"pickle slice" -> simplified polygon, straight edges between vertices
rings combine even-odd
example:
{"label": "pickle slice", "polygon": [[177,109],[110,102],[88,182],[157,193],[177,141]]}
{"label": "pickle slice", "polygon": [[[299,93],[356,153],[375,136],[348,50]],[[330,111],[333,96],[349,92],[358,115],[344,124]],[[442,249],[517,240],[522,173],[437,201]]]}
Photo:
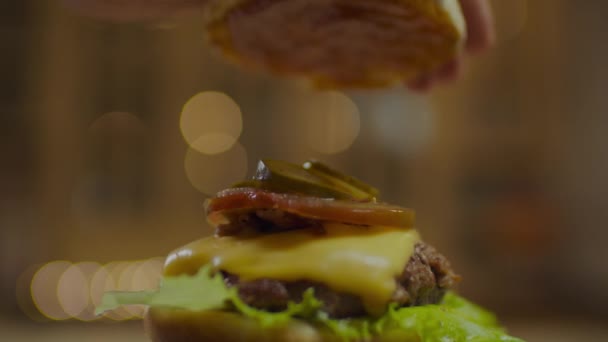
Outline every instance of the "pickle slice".
{"label": "pickle slice", "polygon": [[256,173],[251,181],[242,182],[232,187],[250,187],[285,193],[296,193],[325,198],[346,199],[358,199],[357,196],[343,187],[339,187],[325,177],[309,171],[299,165],[277,160],[266,160],[259,161]]}
{"label": "pickle slice", "polygon": [[299,192],[287,183],[275,182],[252,179],[239,182],[232,185],[231,188],[235,189],[238,188],[250,188],[270,191],[280,193],[302,194],[316,197],[342,199],[352,199],[352,197],[346,194],[339,193],[331,189],[320,187],[307,186],[306,188],[300,188]]}
{"label": "pickle slice", "polygon": [[370,200],[374,200],[379,195],[379,191],[375,188],[351,176],[342,173],[318,161],[311,160],[303,163],[303,168],[314,174],[326,179],[337,188],[352,195],[355,199]]}

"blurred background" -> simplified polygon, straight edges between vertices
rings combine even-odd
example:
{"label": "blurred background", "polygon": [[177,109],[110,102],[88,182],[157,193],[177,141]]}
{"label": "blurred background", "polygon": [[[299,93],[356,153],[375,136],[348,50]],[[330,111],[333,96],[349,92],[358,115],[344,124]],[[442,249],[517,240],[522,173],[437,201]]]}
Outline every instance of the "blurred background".
{"label": "blurred background", "polygon": [[385,200],[415,208],[423,237],[447,254],[464,279],[458,291],[496,312],[512,334],[533,341],[608,341],[608,247],[608,200],[608,103],[604,93],[608,86],[608,45],[606,41],[608,1],[494,0],[499,44],[489,53],[471,60],[461,81],[437,89],[429,96],[414,95],[402,88],[370,92],[315,92],[301,83],[244,71],[223,62],[205,45],[200,13],[197,9],[161,20],[137,22],[92,18],[82,8],[73,10],[56,1],[4,1],[1,6],[0,112],[0,341],[145,341],[140,320],[142,309],[135,306],[95,318],[92,311],[103,291],[114,289],[147,289],[156,287],[163,258],[171,249],[212,232],[203,217],[202,203],[210,194],[253,172],[257,159],[270,157],[300,162],[313,156],[381,188]]}

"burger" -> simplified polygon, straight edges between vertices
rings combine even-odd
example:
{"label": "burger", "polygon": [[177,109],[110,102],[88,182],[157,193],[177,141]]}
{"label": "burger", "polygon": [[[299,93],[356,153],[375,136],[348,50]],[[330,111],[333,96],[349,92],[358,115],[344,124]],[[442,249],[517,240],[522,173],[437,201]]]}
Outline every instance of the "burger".
{"label": "burger", "polygon": [[144,326],[151,339],[158,342],[247,341],[400,341],[404,342],[425,341],[522,341],[506,334],[492,314],[459,296],[451,290],[460,279],[444,256],[423,241],[414,226],[414,214],[412,210],[379,202],[376,189],[352,177],[343,174],[319,162],[311,161],[298,165],[276,160],[262,160],[252,178],[220,192],[205,203],[206,218],[215,229],[214,235],[188,244],[170,253],[165,262],[163,277],[158,290],[146,292],[113,292],[105,294],[97,313],[131,304],[148,305]]}
{"label": "burger", "polygon": [[317,86],[327,88],[370,88],[387,86],[399,82],[407,81],[432,71],[454,59],[461,49],[465,36],[465,24],[458,0],[209,0],[205,8],[205,23],[210,43],[220,49],[226,57],[240,65],[288,76],[303,77],[311,80]]}

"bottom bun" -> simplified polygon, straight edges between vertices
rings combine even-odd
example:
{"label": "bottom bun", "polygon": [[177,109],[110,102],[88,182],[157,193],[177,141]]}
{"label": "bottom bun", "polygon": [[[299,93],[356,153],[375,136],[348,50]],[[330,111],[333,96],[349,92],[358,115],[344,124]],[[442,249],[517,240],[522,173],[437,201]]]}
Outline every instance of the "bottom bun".
{"label": "bottom bun", "polygon": [[[328,330],[304,321],[294,319],[283,327],[264,328],[256,320],[248,318],[236,313],[224,312],[196,312],[184,310],[163,308],[152,308],[147,311],[143,322],[147,333],[153,342],[201,342],[205,341],[222,342],[252,341],[287,342],[325,342],[342,341],[342,339],[334,335]],[[412,342],[421,340],[417,336],[401,331],[390,331],[369,341],[376,342]]]}

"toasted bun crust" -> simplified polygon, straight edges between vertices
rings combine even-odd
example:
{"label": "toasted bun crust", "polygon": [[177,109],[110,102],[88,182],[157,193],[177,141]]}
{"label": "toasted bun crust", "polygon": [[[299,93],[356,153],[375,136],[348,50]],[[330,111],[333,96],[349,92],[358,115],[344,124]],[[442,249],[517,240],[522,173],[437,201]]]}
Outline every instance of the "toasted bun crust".
{"label": "toasted bun crust", "polygon": [[[236,313],[220,312],[195,312],[175,309],[153,308],[147,311],[144,321],[146,331],[153,342],[242,342],[246,341],[269,342],[337,342],[341,340],[326,330],[300,320],[294,320],[282,328],[264,328],[256,321],[242,316]],[[419,341],[418,337],[399,331],[391,331],[380,337],[374,339],[369,342],[412,342]]]}
{"label": "toasted bun crust", "polygon": [[322,87],[362,88],[379,87],[410,79],[440,66],[453,58],[459,53],[465,34],[465,24],[458,0],[213,0],[208,5],[206,19],[207,29],[211,43],[219,47],[227,57],[240,64],[289,76],[302,76]]}

